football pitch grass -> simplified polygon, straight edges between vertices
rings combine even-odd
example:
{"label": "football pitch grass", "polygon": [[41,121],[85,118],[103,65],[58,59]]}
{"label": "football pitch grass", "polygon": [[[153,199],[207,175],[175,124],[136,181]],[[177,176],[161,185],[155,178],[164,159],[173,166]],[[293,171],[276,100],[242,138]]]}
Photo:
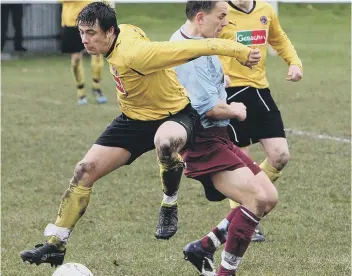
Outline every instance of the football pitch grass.
{"label": "football pitch grass", "polygon": [[[102,87],[108,99],[107,105],[98,106],[90,94],[88,106],[77,106],[68,56],[23,57],[22,59],[2,62],[2,128],[1,253],[2,263],[1,276],[49,276],[55,270],[47,266],[24,265],[19,257],[19,252],[43,241],[43,231],[47,223],[54,221],[61,197],[72,175],[73,168],[108,124],[119,114],[113,81],[105,64]],[[209,232],[229,211],[228,202],[212,203],[206,201],[200,183],[182,178],[179,202],[179,231],[170,241],[158,241],[153,237],[162,193],[154,150],[144,155],[130,166],[124,167],[96,182],[86,215],[78,222],[69,243],[65,261],[82,263],[91,269],[95,276],[156,276],[190,276],[198,274],[183,258],[182,250],[185,245]],[[278,207],[263,220],[266,242],[251,245],[240,267],[238,275],[291,276],[336,276],[351,275],[351,192],[351,144],[315,138],[314,136],[299,136],[287,134],[292,158],[277,185],[280,197]],[[350,103],[351,94],[350,45],[350,5],[293,5],[285,4],[280,6],[280,19],[283,27],[295,45],[304,65],[304,79],[298,83],[286,82],[287,67],[279,57],[268,57],[268,75],[273,95],[279,105],[287,128],[350,139],[351,124]],[[120,23],[130,23],[141,27],[152,40],[168,40],[171,35],[184,21],[184,4],[119,4],[118,9]],[[89,57],[85,62],[87,94],[90,92],[90,78]],[[252,155],[259,163],[264,156],[260,146],[254,146]],[[219,264],[220,254],[216,253],[215,262]]]}

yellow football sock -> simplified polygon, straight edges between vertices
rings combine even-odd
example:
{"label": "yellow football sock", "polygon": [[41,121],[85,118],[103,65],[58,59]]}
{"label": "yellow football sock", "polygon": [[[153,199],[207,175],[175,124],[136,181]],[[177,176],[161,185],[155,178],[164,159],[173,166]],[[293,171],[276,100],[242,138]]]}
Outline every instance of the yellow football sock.
{"label": "yellow football sock", "polygon": [[[184,165],[182,158],[179,154],[178,154],[176,159],[169,163],[162,162],[158,160],[158,161],[160,168],[160,175],[161,179],[162,187],[164,194],[168,196],[172,196],[178,191],[180,182],[182,176]],[[177,204],[177,200],[176,202],[173,204]]]}
{"label": "yellow football sock", "polygon": [[[61,201],[59,209],[57,218],[55,224],[57,226],[65,228],[72,230],[77,222],[84,214],[89,202],[90,196],[92,192],[92,188],[88,188],[80,185],[74,185],[70,184],[69,188],[65,192]],[[56,237],[52,236],[47,242],[55,244],[59,244],[62,242]]]}
{"label": "yellow football sock", "polygon": [[92,86],[94,90],[96,90],[100,89],[100,83],[103,69],[104,65],[104,60],[102,55],[92,55],[91,58],[91,67],[93,82]]}
{"label": "yellow football sock", "polygon": [[56,236],[52,236],[48,239],[48,243],[56,245],[62,252],[66,247],[64,243],[57,237]]}
{"label": "yellow football sock", "polygon": [[85,96],[84,85],[84,76],[83,59],[79,59],[76,63],[72,63],[72,72],[74,80],[76,84],[77,90],[77,97],[80,98],[84,97]]}
{"label": "yellow football sock", "polygon": [[233,209],[238,208],[236,207],[240,206],[240,204],[230,199],[229,200],[230,204],[230,208]]}
{"label": "yellow football sock", "polygon": [[260,165],[260,167],[262,170],[268,177],[271,181],[273,183],[281,176],[282,172],[279,170],[273,167],[268,163],[267,159],[265,159]]}
{"label": "yellow football sock", "polygon": [[161,206],[170,207],[177,205],[177,201],[176,201],[172,203],[165,203],[163,200],[161,203]]}

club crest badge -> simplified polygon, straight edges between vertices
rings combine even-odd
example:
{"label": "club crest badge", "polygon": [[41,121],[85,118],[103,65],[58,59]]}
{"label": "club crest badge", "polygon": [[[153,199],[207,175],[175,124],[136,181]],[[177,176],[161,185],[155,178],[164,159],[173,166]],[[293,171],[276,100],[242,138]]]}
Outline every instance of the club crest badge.
{"label": "club crest badge", "polygon": [[112,70],[115,76],[118,76],[119,75],[118,72],[116,68],[112,66]]}
{"label": "club crest badge", "polygon": [[266,25],[268,20],[267,21],[267,17],[265,16],[261,16],[260,18],[260,22],[264,25]]}

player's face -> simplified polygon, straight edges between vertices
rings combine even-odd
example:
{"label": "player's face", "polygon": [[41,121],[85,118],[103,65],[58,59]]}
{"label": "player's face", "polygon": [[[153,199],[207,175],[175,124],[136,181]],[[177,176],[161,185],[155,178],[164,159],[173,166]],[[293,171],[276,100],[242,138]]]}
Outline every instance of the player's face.
{"label": "player's face", "polygon": [[79,23],[79,25],[78,25],[81,38],[84,45],[88,53],[92,55],[103,54],[107,53],[108,52],[112,42],[114,38],[113,28],[105,33],[100,27],[97,21],[93,26],[90,26]]}
{"label": "player's face", "polygon": [[227,18],[228,10],[228,6],[227,2],[219,1],[215,6],[212,11],[208,14],[207,13],[203,13],[203,17],[201,18],[200,25],[200,29],[201,35],[205,38],[215,38],[219,36],[224,26],[228,24]]}

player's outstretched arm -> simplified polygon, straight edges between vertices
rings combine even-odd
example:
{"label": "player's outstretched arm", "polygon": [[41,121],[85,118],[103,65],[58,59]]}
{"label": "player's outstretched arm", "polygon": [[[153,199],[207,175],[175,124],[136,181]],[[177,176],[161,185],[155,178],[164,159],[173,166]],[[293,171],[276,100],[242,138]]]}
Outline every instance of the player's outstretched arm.
{"label": "player's outstretched arm", "polygon": [[283,30],[281,26],[277,15],[273,9],[272,11],[272,21],[270,27],[268,40],[269,44],[273,47],[281,58],[285,60],[288,65],[297,65],[303,69],[302,63],[292,43],[285,32]]}
{"label": "player's outstretched arm", "polygon": [[251,51],[251,49],[241,44],[230,40],[213,38],[215,39],[187,40],[167,42],[151,42],[139,39],[134,40],[131,44],[128,45],[128,49],[125,49],[127,54],[124,58],[125,58],[126,65],[143,74],[149,74],[161,70],[177,66],[199,57],[201,56],[218,55],[230,56],[236,58],[241,64],[246,65],[248,62]]}

